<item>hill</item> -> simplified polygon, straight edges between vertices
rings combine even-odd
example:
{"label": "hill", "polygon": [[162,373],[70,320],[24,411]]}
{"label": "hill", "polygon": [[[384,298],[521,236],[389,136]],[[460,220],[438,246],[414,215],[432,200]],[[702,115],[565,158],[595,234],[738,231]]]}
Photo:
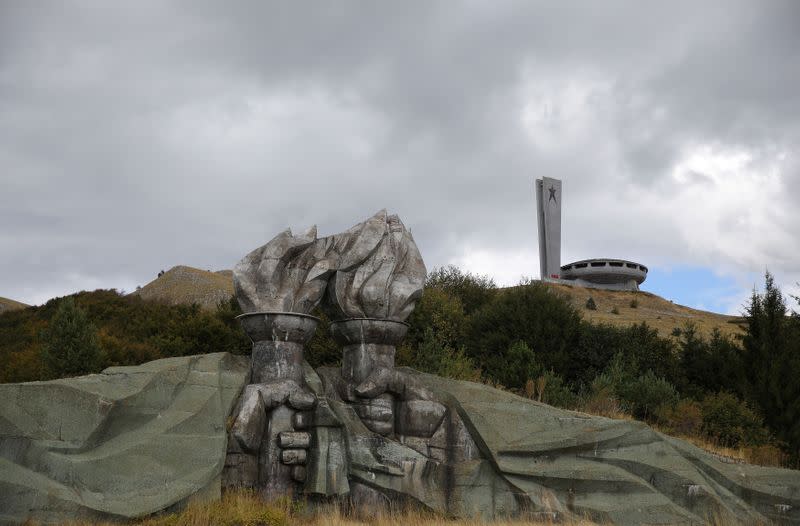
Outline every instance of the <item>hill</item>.
{"label": "hill", "polygon": [[0,298],[0,313],[4,312],[9,311],[17,310],[26,308],[28,305],[17,301],[1,297]]}
{"label": "hill", "polygon": [[[674,328],[682,328],[689,322],[695,324],[699,333],[707,338],[716,327],[723,334],[735,338],[743,333],[742,318],[694,309],[674,303],[659,296],[645,291],[621,291],[594,289],[571,285],[547,283],[552,289],[565,295],[573,306],[578,309],[587,321],[625,327],[643,322],[656,329],[661,337],[671,337]],[[214,309],[219,301],[229,299],[233,294],[232,270],[210,272],[187,266],[176,266],[134,293],[144,298],[172,305],[196,303],[205,308]],[[598,310],[590,310],[585,307],[588,297],[594,298]]]}
{"label": "hill", "polygon": [[[660,337],[670,337],[674,328],[683,328],[689,321],[696,326],[699,333],[708,337],[716,327],[722,334],[735,338],[744,334],[743,318],[694,309],[674,303],[659,296],[645,291],[624,291],[593,289],[569,285],[548,283],[549,287],[565,295],[573,306],[577,308],[586,320],[596,323],[603,323],[624,327],[645,322],[651,327],[658,330]],[[597,310],[586,309],[586,304],[589,297],[593,298]]]}
{"label": "hill", "polygon": [[132,293],[141,297],[146,300],[152,300],[171,305],[188,304],[195,303],[206,309],[214,309],[220,301],[228,301],[233,295],[233,288],[232,271],[228,270],[213,272],[181,265],[174,267],[143,287]]}

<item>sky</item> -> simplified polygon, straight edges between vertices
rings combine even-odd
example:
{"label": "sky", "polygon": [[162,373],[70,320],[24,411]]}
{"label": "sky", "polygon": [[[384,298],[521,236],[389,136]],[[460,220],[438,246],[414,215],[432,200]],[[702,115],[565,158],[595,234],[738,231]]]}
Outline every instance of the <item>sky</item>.
{"label": "sky", "polygon": [[316,223],[321,236],[339,232],[385,208],[399,215],[413,234],[429,269],[449,264],[493,277],[500,286],[539,276],[533,179],[546,176],[563,180],[562,263],[593,257],[621,257],[646,264],[651,272],[642,287],[683,305],[736,314],[768,269],[785,293],[799,294],[800,270],[800,3],[789,0],[546,2],[481,1],[95,2],[12,0],[0,3],[0,295],[34,305],[74,291],[113,288],[130,291],[176,264],[223,270],[285,228],[302,229]]}

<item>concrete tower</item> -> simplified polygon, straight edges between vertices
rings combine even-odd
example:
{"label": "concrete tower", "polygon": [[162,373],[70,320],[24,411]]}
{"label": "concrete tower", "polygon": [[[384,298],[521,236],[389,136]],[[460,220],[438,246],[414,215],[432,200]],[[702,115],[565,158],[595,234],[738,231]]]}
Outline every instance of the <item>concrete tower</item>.
{"label": "concrete tower", "polygon": [[559,279],[561,272],[560,266],[561,214],[561,180],[544,177],[535,181],[539,239],[540,270],[542,279]]}

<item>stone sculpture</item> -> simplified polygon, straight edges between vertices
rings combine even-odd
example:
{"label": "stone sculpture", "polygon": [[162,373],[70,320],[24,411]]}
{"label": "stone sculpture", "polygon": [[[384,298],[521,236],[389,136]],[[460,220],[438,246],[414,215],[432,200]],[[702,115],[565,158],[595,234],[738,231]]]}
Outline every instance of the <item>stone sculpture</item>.
{"label": "stone sculpture", "polygon": [[[335,317],[346,318],[333,323],[334,334],[345,346],[344,371],[352,386],[364,381],[371,372],[394,367],[394,347],[405,334],[407,326],[401,322],[410,314],[422,292],[426,271],[420,255],[411,235],[397,217],[383,210],[343,233],[318,239],[315,226],[297,237],[288,229],[248,255],[235,266],[233,274],[237,299],[245,314],[240,317],[243,327],[253,342],[251,380],[243,395],[232,432],[240,450],[231,450],[232,459],[241,473],[233,476],[241,483],[259,488],[266,499],[293,493],[304,478],[310,434],[293,429],[294,410],[312,409],[315,398],[305,391],[302,376],[303,347],[311,339],[318,320],[308,314],[321,302],[327,290],[327,306]],[[392,395],[388,393],[374,399],[364,399],[358,407],[362,416],[384,434],[390,434],[394,419]]]}
{"label": "stone sculpture", "polygon": [[[250,360],[223,354],[164,359],[135,367],[113,367],[98,375],[47,382],[0,385],[0,524],[16,524],[31,519],[47,523],[79,518],[106,519],[130,518],[180,506],[189,499],[219,495],[220,488],[256,487],[265,498],[292,494],[312,501],[344,500],[367,514],[396,506],[417,505],[454,517],[538,516],[553,520],[581,516],[617,524],[696,524],[713,515],[726,523],[774,522],[800,524],[800,471],[728,463],[685,442],[658,434],[643,423],[597,417],[547,406],[482,384],[445,379],[394,366],[394,349],[406,333],[405,321],[421,291],[426,271],[412,238],[399,220],[383,211],[343,233],[317,239],[315,228],[297,237],[286,231],[244,258],[234,273],[238,298],[243,308],[242,325],[254,343]],[[332,333],[343,349],[343,367],[313,369],[302,361],[303,349],[317,325],[310,311],[319,304],[332,313]]]}

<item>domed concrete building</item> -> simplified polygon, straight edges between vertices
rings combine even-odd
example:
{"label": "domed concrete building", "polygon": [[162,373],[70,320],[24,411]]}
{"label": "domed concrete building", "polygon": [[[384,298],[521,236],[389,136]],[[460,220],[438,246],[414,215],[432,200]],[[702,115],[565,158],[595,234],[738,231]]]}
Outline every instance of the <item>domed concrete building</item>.
{"label": "domed concrete building", "polygon": [[586,259],[564,265],[560,265],[561,208],[562,186],[560,180],[545,177],[536,181],[536,191],[541,279],[545,281],[562,281],[588,287],[624,290],[637,290],[647,277],[648,268],[642,264],[622,259],[608,258]]}

